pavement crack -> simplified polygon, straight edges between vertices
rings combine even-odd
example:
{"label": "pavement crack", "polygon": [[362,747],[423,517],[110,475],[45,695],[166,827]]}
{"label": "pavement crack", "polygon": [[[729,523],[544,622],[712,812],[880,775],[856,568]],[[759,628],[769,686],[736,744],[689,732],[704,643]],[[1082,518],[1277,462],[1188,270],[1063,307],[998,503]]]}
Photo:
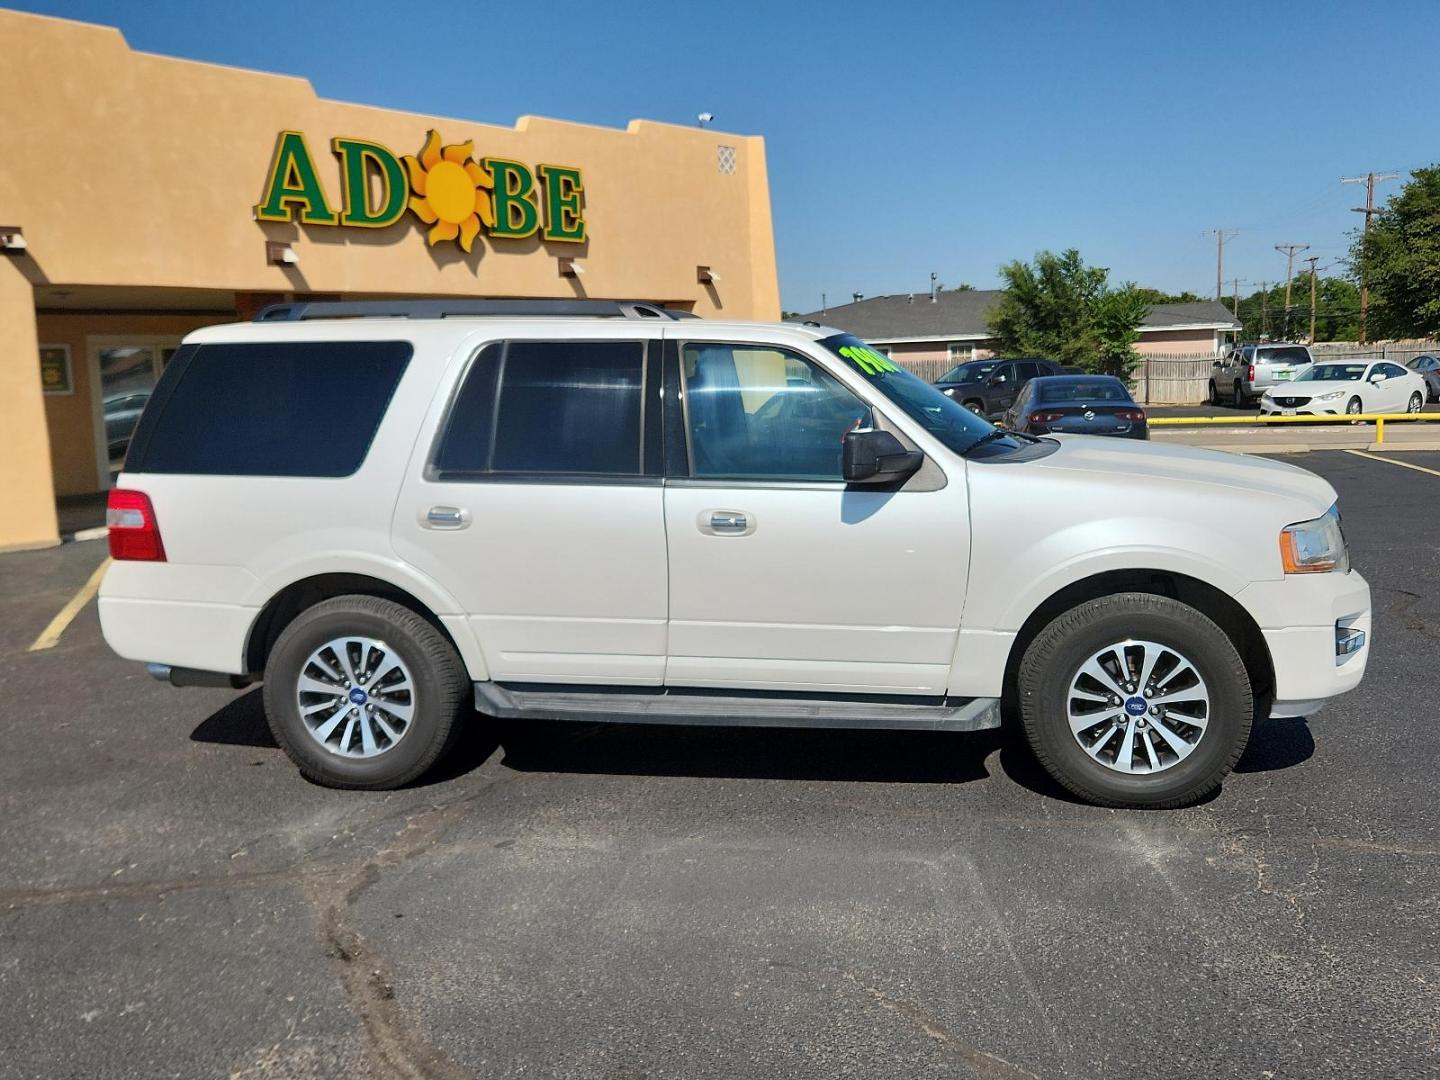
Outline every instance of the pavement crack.
{"label": "pavement crack", "polygon": [[346,873],[305,881],[304,897],[318,916],[324,953],[336,962],[340,983],[359,1022],[367,1053],[381,1075],[398,1080],[469,1080],[470,1074],[427,1040],[407,1019],[397,998],[396,983],[379,952],[368,942],[356,924],[354,908],[361,895],[382,876],[382,872],[433,851],[439,839],[466,813],[472,798],[411,813],[391,843],[358,866],[351,866]]}
{"label": "pavement crack", "polygon": [[964,1062],[983,1080],[1039,1080],[1037,1075],[998,1056],[983,1050],[959,1038],[931,1013],[910,1001],[894,997],[876,987],[864,984],[850,972],[843,972],[841,976],[880,1007],[902,1017],[920,1030],[927,1037]]}

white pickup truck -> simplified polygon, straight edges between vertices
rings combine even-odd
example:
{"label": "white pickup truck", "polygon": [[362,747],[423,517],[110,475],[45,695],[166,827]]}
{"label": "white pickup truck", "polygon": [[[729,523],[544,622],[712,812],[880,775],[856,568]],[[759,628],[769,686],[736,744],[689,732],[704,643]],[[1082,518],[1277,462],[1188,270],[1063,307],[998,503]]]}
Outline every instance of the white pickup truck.
{"label": "white pickup truck", "polygon": [[1292,380],[1312,364],[1313,360],[1308,346],[1290,343],[1243,344],[1213,365],[1209,385],[1210,402],[1216,405],[1229,401],[1236,407],[1244,407],[1275,384]]}

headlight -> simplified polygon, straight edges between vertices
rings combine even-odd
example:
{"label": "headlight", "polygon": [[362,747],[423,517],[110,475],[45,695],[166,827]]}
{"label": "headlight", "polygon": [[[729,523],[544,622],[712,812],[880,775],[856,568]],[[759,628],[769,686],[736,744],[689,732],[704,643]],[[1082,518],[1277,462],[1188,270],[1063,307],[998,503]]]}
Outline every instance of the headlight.
{"label": "headlight", "polygon": [[1337,400],[1345,396],[1348,391],[1342,390],[1337,390],[1322,394],[1317,396],[1315,400],[1322,401],[1328,401]]}
{"label": "headlight", "polygon": [[1337,503],[1321,517],[1285,527],[1280,533],[1279,542],[1283,566],[1286,574],[1329,572],[1349,572],[1348,553],[1343,533]]}
{"label": "headlight", "polygon": [[955,392],[954,387],[950,388],[943,389],[943,393],[947,396],[953,397]]}

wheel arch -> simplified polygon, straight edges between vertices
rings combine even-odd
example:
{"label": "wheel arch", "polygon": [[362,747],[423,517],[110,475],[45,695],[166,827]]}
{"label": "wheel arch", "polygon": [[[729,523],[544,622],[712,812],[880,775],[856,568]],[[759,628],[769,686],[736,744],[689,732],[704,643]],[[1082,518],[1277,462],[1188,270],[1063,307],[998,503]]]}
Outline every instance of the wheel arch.
{"label": "wheel arch", "polygon": [[314,574],[291,582],[275,593],[262,607],[251,625],[244,647],[246,672],[262,673],[275,642],[286,627],[304,611],[325,600],[344,595],[366,595],[390,600],[412,611],[435,627],[454,647],[473,678],[485,678],[484,665],[477,644],[462,620],[457,617],[442,618],[412,592],[392,582],[361,572],[338,571]]}
{"label": "wheel arch", "polygon": [[1057,616],[1088,601],[1121,592],[1142,592],[1169,597],[1194,608],[1213,620],[1230,638],[1245,665],[1255,695],[1267,695],[1274,686],[1273,660],[1260,628],[1248,611],[1233,597],[1213,585],[1192,576],[1171,570],[1145,569],[1125,569],[1097,573],[1065,585],[1045,599],[1026,619],[1011,646],[1004,673],[1004,696],[1009,701],[1017,700],[1017,679],[1020,662],[1035,636]]}

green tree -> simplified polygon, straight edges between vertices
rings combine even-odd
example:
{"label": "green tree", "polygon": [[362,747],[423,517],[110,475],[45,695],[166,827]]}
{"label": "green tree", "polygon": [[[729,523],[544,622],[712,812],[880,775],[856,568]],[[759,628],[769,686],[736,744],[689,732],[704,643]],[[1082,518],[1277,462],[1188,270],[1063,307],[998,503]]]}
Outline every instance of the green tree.
{"label": "green tree", "polygon": [[[1285,284],[1281,282],[1264,290],[1257,290],[1239,300],[1239,318],[1242,324],[1241,341],[1304,339],[1309,333],[1310,274],[1306,272],[1296,277],[1291,288],[1291,308],[1287,317],[1285,309]],[[1316,341],[1354,341],[1358,337],[1359,290],[1355,283],[1345,278],[1320,276],[1316,288]]]}
{"label": "green tree", "polygon": [[988,323],[1001,355],[1043,356],[1093,372],[1128,377],[1140,358],[1133,347],[1138,337],[1138,329],[1150,303],[1133,285],[1110,286],[1106,268],[1086,266],[1078,251],[1070,248],[1062,253],[1040,252],[1031,263],[1014,261],[999,268],[1005,288],[1000,301],[989,314]]}
{"label": "green tree", "polygon": [[1350,263],[1358,278],[1370,285],[1369,338],[1389,337],[1427,337],[1440,335],[1440,165],[1415,170],[1408,181],[1373,217],[1368,232],[1357,230],[1354,234]]}
{"label": "green tree", "polygon": [[1145,299],[1148,304],[1194,303],[1207,299],[1187,290],[1177,294],[1166,293],[1160,290],[1147,287],[1137,287],[1134,291]]}

